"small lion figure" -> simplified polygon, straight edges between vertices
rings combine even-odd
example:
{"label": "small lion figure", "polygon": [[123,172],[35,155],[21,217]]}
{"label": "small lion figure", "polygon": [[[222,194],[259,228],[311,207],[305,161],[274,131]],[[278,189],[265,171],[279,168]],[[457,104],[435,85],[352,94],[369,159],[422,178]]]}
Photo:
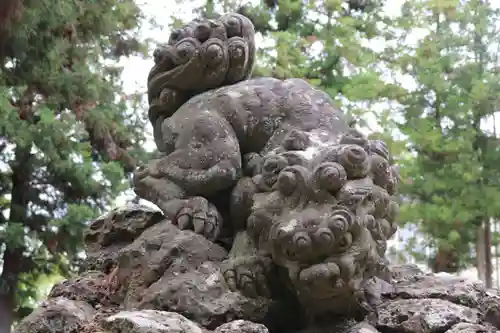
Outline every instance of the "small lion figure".
{"label": "small lion figure", "polygon": [[[304,151],[291,151],[272,153],[260,160],[260,166],[254,168],[257,172],[241,179],[232,192],[232,209],[240,213],[241,228],[233,246],[231,257],[226,263],[224,273],[232,288],[251,296],[273,296],[269,286],[277,284],[268,280],[285,278],[290,292],[294,293],[310,315],[332,314],[344,316],[353,316],[374,310],[372,306],[376,286],[375,279],[387,277],[387,262],[384,256],[388,240],[397,230],[396,220],[399,206],[392,198],[399,179],[397,169],[391,165],[387,147],[382,141],[368,140],[359,132],[352,130],[344,134],[337,144],[318,148],[314,158],[308,159]],[[274,274],[278,269],[282,274]]]}

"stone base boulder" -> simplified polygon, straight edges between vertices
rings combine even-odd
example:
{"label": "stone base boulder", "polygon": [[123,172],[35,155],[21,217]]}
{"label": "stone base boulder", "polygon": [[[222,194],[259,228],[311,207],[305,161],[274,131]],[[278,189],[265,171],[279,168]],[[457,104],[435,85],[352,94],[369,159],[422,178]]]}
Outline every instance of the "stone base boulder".
{"label": "stone base boulder", "polygon": [[486,290],[482,283],[448,275],[425,274],[413,265],[391,266],[391,284],[381,284],[377,313],[360,322],[350,319],[331,318],[320,324],[297,326],[296,314],[266,298],[249,298],[230,290],[221,273],[221,262],[229,256],[226,250],[194,232],[179,229],[163,218],[161,213],[139,206],[127,206],[111,213],[92,223],[86,237],[88,256],[87,266],[89,271],[54,286],[47,300],[15,328],[15,333],[161,333],[172,332],[209,333],[334,333],[447,333],[500,332],[500,293],[496,290]]}

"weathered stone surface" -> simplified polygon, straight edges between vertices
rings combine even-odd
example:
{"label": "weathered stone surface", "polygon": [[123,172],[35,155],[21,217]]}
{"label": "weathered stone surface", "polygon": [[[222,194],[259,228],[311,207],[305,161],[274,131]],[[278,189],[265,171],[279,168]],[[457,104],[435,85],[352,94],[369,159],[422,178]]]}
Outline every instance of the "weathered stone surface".
{"label": "weathered stone surface", "polygon": [[390,329],[395,332],[409,332],[413,333],[442,332],[460,322],[476,324],[480,323],[481,317],[479,310],[460,305],[454,304],[449,301],[440,299],[397,299],[383,304],[378,307],[379,318],[376,326],[382,331]]}
{"label": "weathered stone surface", "polygon": [[479,307],[484,313],[484,320],[498,329],[500,329],[500,292],[497,290],[486,290],[484,298],[479,300]]}
{"label": "weathered stone surface", "polygon": [[117,275],[119,282],[119,292],[124,298],[123,302],[126,309],[140,308],[173,311],[183,314],[207,327],[214,328],[228,320],[240,318],[262,319],[265,315],[269,301],[262,299],[250,299],[231,291],[222,277],[220,270],[219,263],[227,257],[227,253],[224,249],[201,236],[189,230],[181,230],[166,220],[150,227],[144,232],[131,244],[123,248],[119,254]]}
{"label": "weathered stone surface", "polygon": [[389,266],[391,279],[398,281],[404,280],[408,278],[412,278],[419,275],[424,275],[424,272],[417,266],[413,264],[404,264],[402,265],[391,265]]}
{"label": "weathered stone surface", "polygon": [[474,281],[455,276],[441,276],[437,279],[435,275],[415,275],[394,283],[394,292],[384,295],[387,297],[396,298],[413,298],[417,299],[426,298],[436,298],[445,299],[457,304],[474,307],[478,307],[486,300],[487,294],[485,289],[482,283],[478,281]]}
{"label": "weathered stone surface", "polygon": [[32,313],[28,316],[15,328],[14,333],[80,333],[86,325],[90,323],[96,311],[89,304],[79,301],[75,301],[62,297],[58,297],[46,301],[41,305]]}
{"label": "weathered stone surface", "polygon": [[406,278],[395,283],[393,291],[385,294],[384,297],[394,299],[398,298],[409,299],[436,299],[447,300],[458,305],[462,305],[480,310],[482,314],[482,319],[500,329],[500,296],[498,291],[486,290],[482,282],[467,279],[450,275],[439,275],[441,276],[417,274],[413,276],[407,276]]}
{"label": "weathered stone surface", "polygon": [[263,325],[254,323],[249,321],[241,320],[237,320],[224,324],[218,327],[213,333],[269,333],[268,329]]}
{"label": "weathered stone surface", "polygon": [[164,219],[163,214],[159,211],[143,205],[137,205],[129,203],[122,207],[119,207],[93,221],[85,232],[84,237],[87,255],[85,268],[88,270],[98,270],[107,272],[114,266],[119,250],[132,242],[147,228]]}
{"label": "weathered stone surface", "polygon": [[63,297],[70,300],[82,301],[95,307],[110,306],[116,305],[112,298],[113,298],[106,289],[105,280],[106,282],[106,275],[101,272],[93,272],[91,271],[74,278],[63,281],[55,285],[50,292],[48,296],[50,298]]}
{"label": "weathered stone surface", "polygon": [[178,313],[150,310],[143,310],[141,311],[123,311],[111,316],[104,320],[102,326],[111,333],[202,333],[205,331],[194,323]]}
{"label": "weathered stone surface", "polygon": [[212,329],[230,320],[241,318],[260,321],[266,317],[271,300],[264,298],[248,298],[236,292],[232,292],[227,285],[216,263],[206,262],[194,270],[190,270],[183,273],[177,272],[164,275],[159,281],[155,283],[144,293],[144,297],[139,305],[140,308],[158,309],[177,312],[187,316],[205,327]]}
{"label": "weathered stone surface", "polygon": [[168,221],[163,221],[149,228],[132,243],[121,250],[118,255],[118,274],[119,286],[125,297],[124,303],[127,308],[132,308],[140,302],[146,289],[165,275],[174,276],[195,269],[204,262],[209,261],[220,262],[226,258],[227,252],[219,246],[209,241],[205,238],[190,231],[182,231]]}
{"label": "weathered stone surface", "polygon": [[498,333],[499,331],[490,327],[482,326],[484,325],[474,324],[464,323],[460,323],[456,325],[455,325],[450,329],[445,332],[446,333]]}
{"label": "weathered stone surface", "polygon": [[381,333],[376,328],[369,324],[364,322],[358,323],[353,321],[347,320],[343,323],[340,323],[332,325],[318,326],[314,326],[301,331],[299,333]]}

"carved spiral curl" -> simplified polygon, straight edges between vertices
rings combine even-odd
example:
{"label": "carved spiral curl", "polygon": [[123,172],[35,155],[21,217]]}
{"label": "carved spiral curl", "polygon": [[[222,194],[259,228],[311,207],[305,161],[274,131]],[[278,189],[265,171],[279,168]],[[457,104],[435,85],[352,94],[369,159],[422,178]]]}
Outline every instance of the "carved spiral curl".
{"label": "carved spiral curl", "polygon": [[[255,31],[252,22],[246,17],[242,15],[231,13],[223,16],[220,20],[225,28],[227,36],[229,39],[229,46],[231,66],[227,76],[227,84],[235,83],[237,81],[232,81],[232,78],[236,80],[242,80],[248,77],[254,65],[255,59],[255,44],[254,39]],[[243,50],[239,41],[243,41],[245,45],[245,57],[238,52]],[[240,68],[241,74],[234,76],[233,64],[236,69],[236,67]]]}
{"label": "carved spiral curl", "polygon": [[301,231],[303,232],[298,232],[293,235],[293,239],[292,240],[295,247],[296,247],[299,252],[310,252],[311,250],[312,241],[307,232]]}
{"label": "carved spiral curl", "polygon": [[278,155],[272,155],[272,156],[265,158],[263,162],[262,169],[262,178],[267,186],[272,187],[276,182],[281,171],[289,165],[287,160],[284,156]]}
{"label": "carved spiral curl", "polygon": [[229,38],[237,36],[241,37],[244,33],[243,28],[244,30],[245,23],[241,21],[243,20],[241,15],[230,14],[226,14],[221,20],[226,29],[226,33]]}
{"label": "carved spiral curl", "polygon": [[312,177],[316,187],[325,189],[331,193],[334,194],[339,190],[346,184],[347,180],[347,173],[344,167],[338,163],[332,162],[321,163],[313,172],[313,176]]}
{"label": "carved spiral curl", "polygon": [[307,196],[308,185],[309,171],[304,167],[295,165],[285,167],[280,173],[277,180],[276,184],[277,190],[285,196],[289,197],[293,195],[302,196]]}
{"label": "carved spiral curl", "polygon": [[185,64],[189,61],[194,58],[200,45],[199,41],[193,38],[187,38],[182,40],[177,44],[175,45],[176,55],[174,60],[174,64],[178,66]]}
{"label": "carved spiral curl", "polygon": [[389,163],[386,159],[379,155],[374,154],[370,156],[370,171],[371,177],[375,185],[377,185],[387,190],[388,185],[392,180],[392,175]]}
{"label": "carved spiral curl", "polygon": [[390,160],[390,153],[388,148],[385,142],[381,140],[369,140],[368,144],[368,149],[370,153],[379,155],[380,156],[387,160]]}
{"label": "carved spiral curl", "polygon": [[348,208],[341,206],[334,206],[327,221],[328,228],[332,231],[336,238],[339,239],[348,232],[356,231],[357,224],[356,217]]}
{"label": "carved spiral curl", "polygon": [[[277,262],[285,261],[289,261],[294,262],[298,260],[300,255],[297,250],[297,248],[294,239],[294,235],[296,230],[292,228],[284,228],[281,223],[277,223],[272,226],[270,235],[270,239],[272,244],[273,257]],[[307,239],[304,240],[307,242]]]}
{"label": "carved spiral curl", "polygon": [[343,145],[338,152],[338,163],[342,165],[345,169],[349,179],[357,179],[365,177],[368,173],[370,168],[370,164],[367,152],[361,147],[357,145]]}
{"label": "carved spiral curl", "polygon": [[335,236],[331,230],[329,228],[325,227],[320,227],[314,232],[313,237],[315,243],[320,251],[326,252],[329,249],[335,244]]}

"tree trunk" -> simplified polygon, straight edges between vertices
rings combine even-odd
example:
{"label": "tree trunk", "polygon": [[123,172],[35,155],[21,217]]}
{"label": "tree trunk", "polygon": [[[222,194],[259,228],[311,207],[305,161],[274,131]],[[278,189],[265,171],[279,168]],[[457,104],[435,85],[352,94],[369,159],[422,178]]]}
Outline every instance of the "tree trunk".
{"label": "tree trunk", "polygon": [[12,303],[11,301],[5,298],[1,297],[0,298],[0,333],[10,333],[13,320]]}
{"label": "tree trunk", "polygon": [[[500,287],[500,261],[499,244],[495,242],[495,272],[496,288],[499,289]],[[494,229],[493,231],[497,236],[500,231],[499,226],[499,221],[495,219],[494,224]]]}
{"label": "tree trunk", "polygon": [[492,288],[493,284],[492,278],[493,274],[492,260],[491,245],[492,247],[491,230],[491,224],[489,220],[484,223],[484,244],[485,276],[485,286],[488,288]]}
{"label": "tree trunk", "polygon": [[[16,292],[19,281],[19,277],[23,270],[23,243],[15,244],[9,243],[6,247],[3,258],[3,269],[0,278],[0,333],[10,333],[14,318],[14,312],[16,308]],[[12,184],[10,210],[9,222],[16,223],[21,223],[25,220],[27,215],[28,203],[26,196],[29,190],[29,186],[31,171],[29,159],[30,159],[31,146],[26,147],[19,147],[15,150],[16,161],[11,165],[12,173]]]}
{"label": "tree trunk", "polygon": [[484,259],[485,252],[484,248],[485,242],[484,238],[485,234],[483,225],[481,224],[478,228],[477,232],[476,247],[476,266],[479,280],[484,281],[486,280],[486,267],[485,269],[486,264],[485,257]]}
{"label": "tree trunk", "polygon": [[0,296],[0,333],[10,333],[14,319],[15,303],[15,298],[19,275],[20,267],[20,258],[23,252],[17,251],[12,251],[7,249],[4,254],[3,272],[0,278],[1,287]]}

